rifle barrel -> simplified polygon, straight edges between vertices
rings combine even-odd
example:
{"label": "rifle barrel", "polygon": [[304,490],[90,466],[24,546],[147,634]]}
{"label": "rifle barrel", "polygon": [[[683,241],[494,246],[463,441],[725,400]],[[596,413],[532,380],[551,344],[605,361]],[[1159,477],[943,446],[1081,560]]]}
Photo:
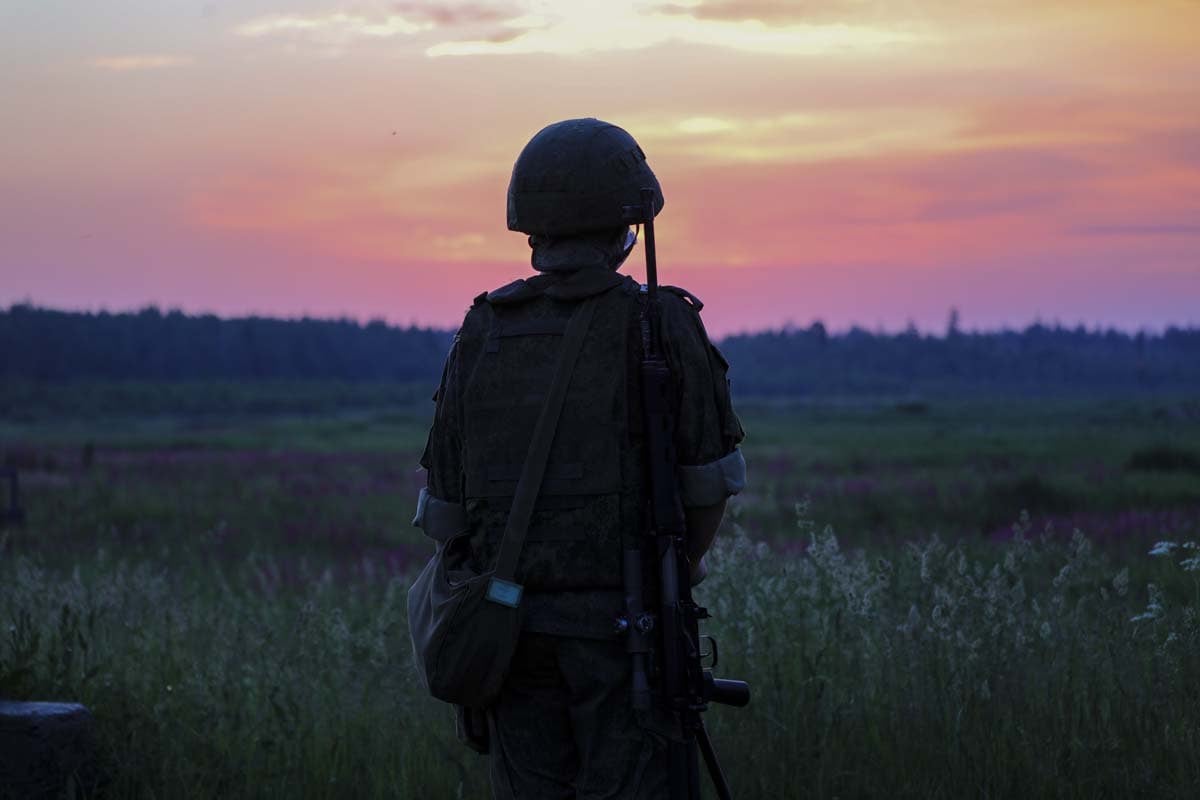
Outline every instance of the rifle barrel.
{"label": "rifle barrel", "polygon": [[651,188],[643,188],[641,191],[642,205],[644,209],[645,217],[644,221],[646,238],[645,253],[648,292],[651,303],[656,300],[658,283],[657,272],[654,227],[655,207],[655,191]]}

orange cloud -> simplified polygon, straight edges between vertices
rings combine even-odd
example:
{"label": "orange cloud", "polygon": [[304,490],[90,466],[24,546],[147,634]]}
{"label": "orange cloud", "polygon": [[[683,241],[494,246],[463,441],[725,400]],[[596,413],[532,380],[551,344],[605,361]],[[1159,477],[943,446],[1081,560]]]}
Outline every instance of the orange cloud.
{"label": "orange cloud", "polygon": [[857,24],[809,24],[767,25],[757,20],[728,21],[673,14],[645,8],[638,0],[609,0],[603,3],[581,3],[564,7],[525,2],[529,14],[506,20],[503,26],[520,31],[515,37],[442,41],[426,49],[430,56],[466,56],[543,54],[574,57],[581,54],[645,49],[675,42],[780,56],[853,56],[915,46],[929,41],[929,36],[892,27],[886,28]]}
{"label": "orange cloud", "polygon": [[466,162],[439,167],[437,159],[400,159],[377,153],[325,164],[285,164],[202,179],[193,189],[186,212],[188,221],[203,228],[245,232],[306,243],[308,247],[332,259],[374,261],[400,259],[451,262],[494,259],[497,253],[512,247],[512,239],[503,222],[502,207],[507,165],[489,165],[485,171]]}

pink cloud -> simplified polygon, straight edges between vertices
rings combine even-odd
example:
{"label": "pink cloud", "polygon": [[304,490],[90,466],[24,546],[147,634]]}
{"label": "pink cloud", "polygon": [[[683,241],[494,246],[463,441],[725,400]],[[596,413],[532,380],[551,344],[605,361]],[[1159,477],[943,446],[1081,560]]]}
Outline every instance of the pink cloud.
{"label": "pink cloud", "polygon": [[446,3],[435,0],[424,2],[413,0],[407,0],[403,2],[395,2],[391,4],[394,11],[414,21],[430,22],[440,27],[450,27],[482,23],[494,23],[517,17],[523,12],[515,6],[500,6],[475,3]]}

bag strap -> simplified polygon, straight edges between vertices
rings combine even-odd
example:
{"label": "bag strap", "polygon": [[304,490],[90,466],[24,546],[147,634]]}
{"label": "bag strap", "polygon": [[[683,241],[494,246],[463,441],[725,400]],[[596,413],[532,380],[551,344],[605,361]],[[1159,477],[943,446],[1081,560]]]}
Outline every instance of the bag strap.
{"label": "bag strap", "polygon": [[570,380],[595,309],[595,298],[587,298],[573,313],[567,325],[551,386],[533,432],[530,445],[515,492],[499,551],[495,569],[487,591],[487,599],[515,608],[520,602],[523,587],[513,582],[518,560],[526,537],[534,505],[544,477],[550,449],[558,424]]}

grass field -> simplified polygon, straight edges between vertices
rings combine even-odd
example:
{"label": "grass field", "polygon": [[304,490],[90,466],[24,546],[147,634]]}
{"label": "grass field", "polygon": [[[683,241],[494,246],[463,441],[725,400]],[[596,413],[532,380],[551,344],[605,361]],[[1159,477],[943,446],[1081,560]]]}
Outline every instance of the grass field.
{"label": "grass field", "polygon": [[[700,598],[714,612],[724,674],[749,680],[756,694],[748,710],[715,709],[707,718],[739,797],[1192,796],[1200,776],[1200,572],[1191,549],[1148,555],[1156,541],[1200,541],[1200,414],[1195,399],[967,403],[902,401],[742,404],[751,486],[734,504]],[[30,393],[9,393],[0,427],[0,457],[20,470],[27,525],[0,533],[0,697],[80,700],[94,708],[101,735],[106,794],[122,797],[485,797],[485,763],[455,742],[449,712],[423,696],[411,672],[404,612],[405,584],[431,548],[407,523],[422,476],[415,469],[432,406],[410,388],[372,389],[370,397],[326,385],[245,389],[190,387],[187,415],[160,414],[182,390],[109,387],[29,413]]]}

